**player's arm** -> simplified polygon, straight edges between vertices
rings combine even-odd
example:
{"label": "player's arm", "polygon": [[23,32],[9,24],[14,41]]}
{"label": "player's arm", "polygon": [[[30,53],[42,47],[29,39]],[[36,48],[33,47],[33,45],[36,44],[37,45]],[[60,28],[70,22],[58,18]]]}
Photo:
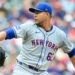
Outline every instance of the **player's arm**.
{"label": "player's arm", "polygon": [[[0,32],[0,41],[5,40],[3,39],[7,40],[6,39],[18,38],[22,38],[26,37],[27,33],[31,28],[31,24],[30,23],[26,23],[19,26],[14,26],[14,27],[9,29],[2,32]],[[32,23],[32,25],[33,25],[33,24]]]}
{"label": "player's arm", "polygon": [[11,39],[16,37],[16,34],[14,29],[13,28],[0,32],[0,41],[7,39]]}
{"label": "player's arm", "polygon": [[72,63],[73,63],[73,64],[75,68],[75,49],[73,45],[69,40],[64,32],[63,33],[61,36],[63,37],[61,37],[63,41],[61,47],[64,52],[68,54],[70,58]]}
{"label": "player's arm", "polygon": [[69,56],[71,61],[75,68],[75,48],[73,48],[71,52],[68,53]]}

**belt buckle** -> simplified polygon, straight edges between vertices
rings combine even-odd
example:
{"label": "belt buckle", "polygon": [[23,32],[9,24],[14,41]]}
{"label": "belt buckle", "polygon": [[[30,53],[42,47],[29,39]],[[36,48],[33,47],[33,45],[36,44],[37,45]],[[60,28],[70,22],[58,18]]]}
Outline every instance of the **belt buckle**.
{"label": "belt buckle", "polygon": [[37,72],[40,71],[38,68]]}
{"label": "belt buckle", "polygon": [[33,70],[37,71],[38,72],[40,70],[34,67]]}
{"label": "belt buckle", "polygon": [[29,65],[29,67],[33,70],[37,71],[38,72],[40,70],[34,67]]}
{"label": "belt buckle", "polygon": [[35,67],[33,67],[33,70],[35,70]]}

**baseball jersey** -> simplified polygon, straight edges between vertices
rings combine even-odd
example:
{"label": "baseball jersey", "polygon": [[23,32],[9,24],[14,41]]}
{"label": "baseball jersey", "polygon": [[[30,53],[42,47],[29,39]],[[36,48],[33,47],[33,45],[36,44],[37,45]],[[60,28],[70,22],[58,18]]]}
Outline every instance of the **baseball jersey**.
{"label": "baseball jersey", "polygon": [[17,60],[22,61],[20,62],[24,63],[28,65],[31,65],[42,70],[46,70],[48,67],[50,63],[53,59],[55,55],[56,51],[57,53],[58,48],[62,48],[65,53],[69,53],[73,48],[73,45],[69,42],[65,33],[58,28],[56,26],[52,25],[52,29],[50,31],[46,31],[42,28],[34,23],[28,22],[24,24],[22,24],[22,25],[18,27],[14,27],[14,30],[16,34],[16,37],[19,37],[23,39],[22,44],[22,48],[20,53],[18,57],[17,56]]}

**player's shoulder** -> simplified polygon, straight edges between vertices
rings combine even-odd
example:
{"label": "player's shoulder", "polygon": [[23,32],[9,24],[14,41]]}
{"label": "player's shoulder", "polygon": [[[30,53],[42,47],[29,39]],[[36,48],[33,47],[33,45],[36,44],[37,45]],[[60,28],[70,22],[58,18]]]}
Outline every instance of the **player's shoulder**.
{"label": "player's shoulder", "polygon": [[28,30],[32,29],[33,26],[34,28],[33,24],[34,26],[34,22],[30,20],[29,20],[24,23],[20,25],[17,25],[13,27],[15,30]]}
{"label": "player's shoulder", "polygon": [[64,35],[65,36],[66,35],[64,31],[63,31],[59,28],[57,26],[53,25],[53,26],[55,29],[56,33],[60,36]]}

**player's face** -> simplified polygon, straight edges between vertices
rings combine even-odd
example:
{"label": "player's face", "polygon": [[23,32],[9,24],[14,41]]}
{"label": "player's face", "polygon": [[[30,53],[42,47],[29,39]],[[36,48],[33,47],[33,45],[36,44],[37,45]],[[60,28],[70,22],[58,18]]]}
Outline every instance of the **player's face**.
{"label": "player's face", "polygon": [[47,16],[48,17],[46,12],[36,11],[35,12],[34,18],[35,24],[39,25],[43,25],[41,24],[43,23],[47,20]]}

